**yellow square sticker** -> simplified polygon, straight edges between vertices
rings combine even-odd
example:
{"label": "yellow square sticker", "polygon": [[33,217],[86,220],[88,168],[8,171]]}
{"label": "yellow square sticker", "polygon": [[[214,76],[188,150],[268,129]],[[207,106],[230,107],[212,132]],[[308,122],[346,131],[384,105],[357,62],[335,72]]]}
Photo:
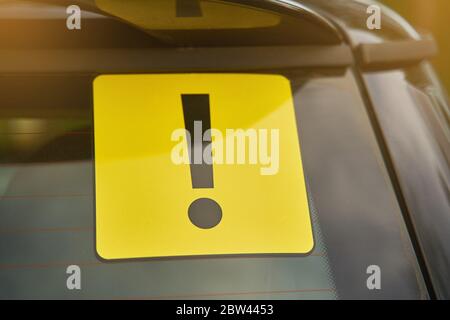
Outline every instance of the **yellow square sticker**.
{"label": "yellow square sticker", "polygon": [[295,114],[289,80],[279,75],[241,74],[151,74],[147,75],[101,75],[94,80],[94,118],[96,214],[96,246],[98,254],[105,259],[122,259],[206,255],[267,254],[305,254],[311,251],[314,244],[297,131]]}

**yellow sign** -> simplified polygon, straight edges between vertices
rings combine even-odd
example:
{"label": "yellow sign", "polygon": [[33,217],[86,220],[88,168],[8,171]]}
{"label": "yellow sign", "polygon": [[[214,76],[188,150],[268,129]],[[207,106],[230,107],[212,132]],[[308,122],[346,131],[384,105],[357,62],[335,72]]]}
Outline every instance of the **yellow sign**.
{"label": "yellow sign", "polygon": [[[96,246],[98,254],[105,259],[120,259],[204,255],[255,254],[305,254],[311,251],[314,244],[302,166],[294,109],[289,80],[279,75],[235,74],[154,74],[150,75],[101,75],[94,82],[95,187],[96,191]],[[200,172],[209,172],[199,185],[193,181],[201,176],[191,163],[179,162],[187,148],[192,163],[197,148],[189,148],[199,139],[194,130],[186,131],[181,140],[174,140],[180,130],[188,129],[189,112],[202,112],[195,104],[203,104],[207,119],[200,124],[211,128],[213,163],[207,168],[200,166]],[[237,132],[248,134],[243,141],[233,143]],[[224,137],[222,143],[216,143],[221,133]],[[188,141],[188,133],[195,133]],[[200,133],[205,133],[205,126]]]}

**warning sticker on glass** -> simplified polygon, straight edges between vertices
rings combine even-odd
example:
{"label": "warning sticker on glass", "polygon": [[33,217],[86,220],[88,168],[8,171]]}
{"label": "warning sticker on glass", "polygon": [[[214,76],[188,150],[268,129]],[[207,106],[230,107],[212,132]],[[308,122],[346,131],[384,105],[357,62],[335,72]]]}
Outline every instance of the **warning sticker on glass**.
{"label": "warning sticker on glass", "polygon": [[94,80],[94,110],[96,221],[96,246],[98,254],[105,259],[122,259],[206,255],[268,254],[308,254],[312,249],[314,244],[292,96],[289,80],[279,75],[225,74],[154,74],[150,75],[101,75]]}

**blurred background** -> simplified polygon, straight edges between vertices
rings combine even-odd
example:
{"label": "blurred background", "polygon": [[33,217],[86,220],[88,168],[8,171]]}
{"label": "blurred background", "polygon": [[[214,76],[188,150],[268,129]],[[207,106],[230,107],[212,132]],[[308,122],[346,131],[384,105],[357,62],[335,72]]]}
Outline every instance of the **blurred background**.
{"label": "blurred background", "polygon": [[450,0],[383,0],[381,1],[399,13],[404,17],[420,32],[431,32],[437,41],[439,46],[439,55],[433,61],[435,68],[448,92],[446,93],[450,93],[450,6]]}

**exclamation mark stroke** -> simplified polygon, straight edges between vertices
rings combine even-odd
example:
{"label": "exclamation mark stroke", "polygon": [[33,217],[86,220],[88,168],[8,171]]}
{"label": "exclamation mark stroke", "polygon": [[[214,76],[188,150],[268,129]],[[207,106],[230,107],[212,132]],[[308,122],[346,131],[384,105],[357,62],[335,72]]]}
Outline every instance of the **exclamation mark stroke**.
{"label": "exclamation mark stroke", "polygon": [[[209,94],[181,94],[182,100],[185,128],[190,134],[191,139],[188,145],[189,151],[191,180],[193,188],[214,188],[214,183],[212,157],[210,143],[211,145],[211,130]],[[203,229],[209,229],[214,227],[220,223],[222,216],[222,211],[220,205],[214,200],[207,198],[199,198],[191,203],[188,209],[188,215],[191,222],[196,226]]]}

